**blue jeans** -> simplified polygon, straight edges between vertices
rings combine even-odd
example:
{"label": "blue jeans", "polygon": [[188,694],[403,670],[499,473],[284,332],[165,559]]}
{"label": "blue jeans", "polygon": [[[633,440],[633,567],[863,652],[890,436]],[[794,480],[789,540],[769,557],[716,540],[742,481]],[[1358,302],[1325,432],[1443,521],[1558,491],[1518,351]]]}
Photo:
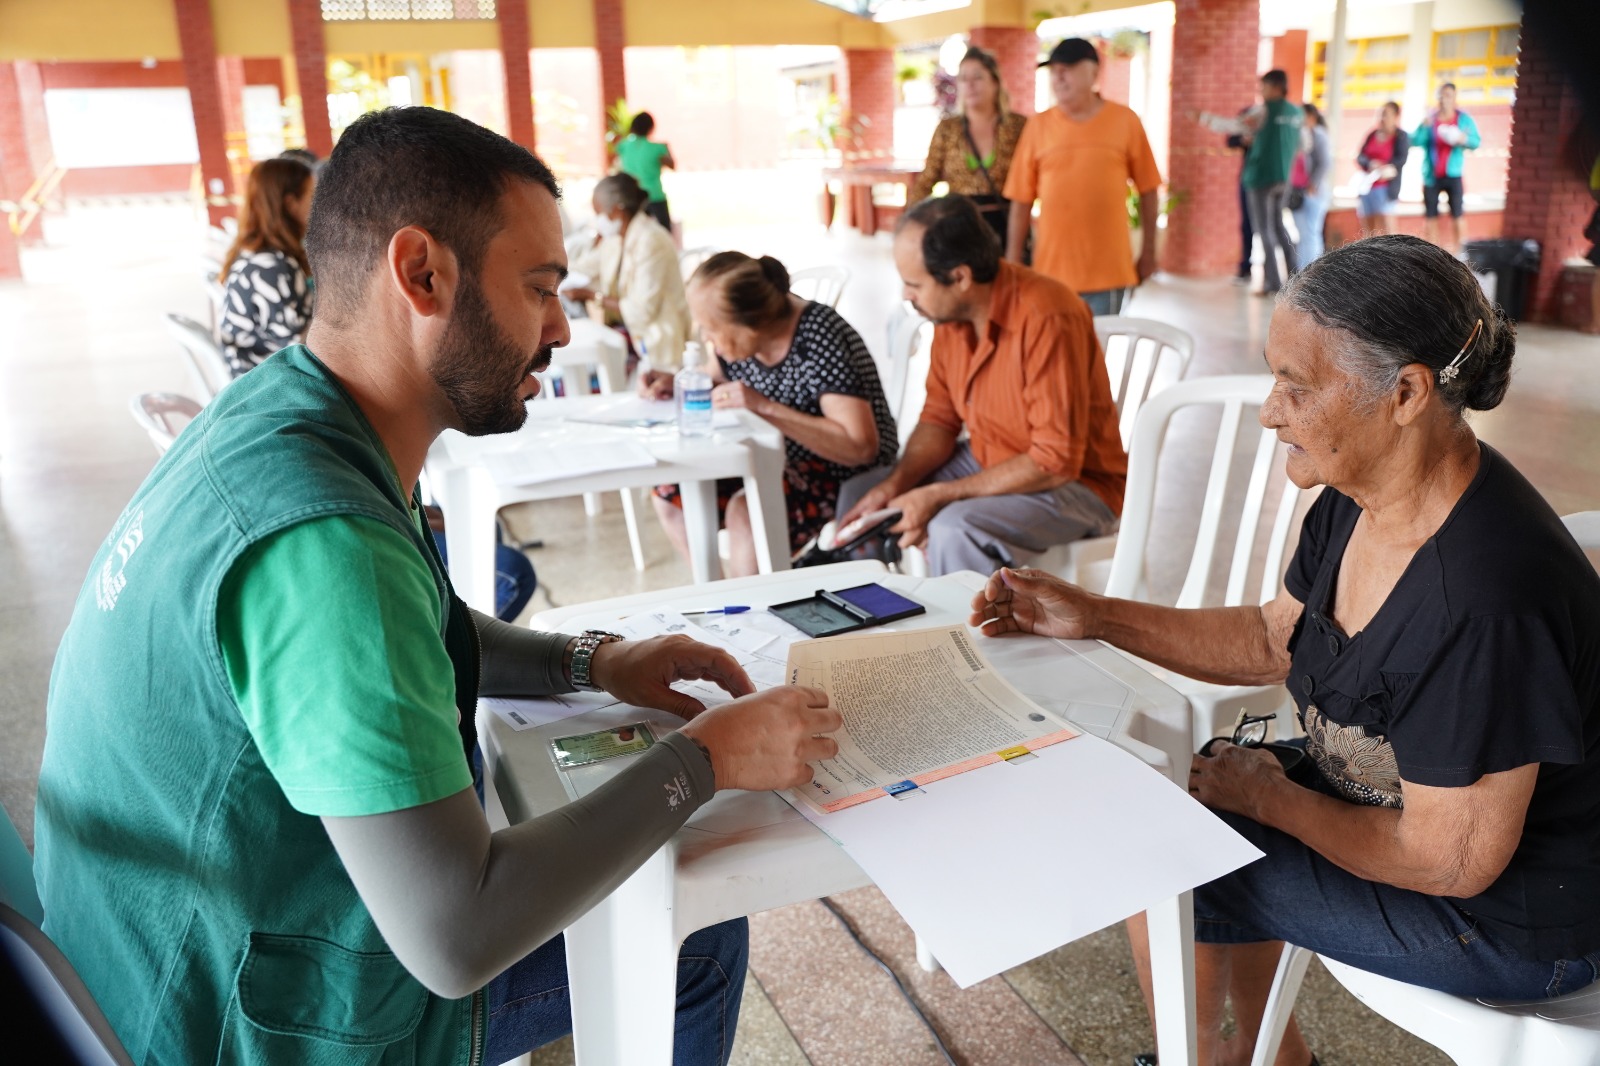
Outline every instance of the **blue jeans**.
{"label": "blue jeans", "polygon": [[1085,302],[1095,316],[1120,314],[1123,303],[1129,290],[1120,288],[1078,294]]}
{"label": "blue jeans", "polygon": [[[1494,938],[1470,915],[1449,900],[1362,879],[1341,869],[1293,837],[1237,814],[1214,812],[1265,854],[1264,858],[1195,890],[1196,940],[1205,943],[1256,943],[1280,939],[1356,967],[1410,984],[1461,996],[1497,999],[1540,999],[1578,990],[1600,978],[1600,950],[1579,958],[1542,962],[1520,956]],[[1318,791],[1334,794],[1319,776]]]}
{"label": "blue jeans", "polygon": [[1325,219],[1330,203],[1331,193],[1319,197],[1307,195],[1300,206],[1291,212],[1299,238],[1297,249],[1298,266],[1303,269],[1324,252],[1324,239],[1323,234]]}
{"label": "blue jeans", "polygon": [[[686,938],[679,955],[677,1005],[673,1057],[674,1066],[726,1066],[733,1046],[748,958],[748,923],[742,917],[698,931]],[[486,989],[487,1037],[483,1061],[487,1064],[502,1063],[558,1039],[572,1030],[564,940],[558,935],[490,982]]]}

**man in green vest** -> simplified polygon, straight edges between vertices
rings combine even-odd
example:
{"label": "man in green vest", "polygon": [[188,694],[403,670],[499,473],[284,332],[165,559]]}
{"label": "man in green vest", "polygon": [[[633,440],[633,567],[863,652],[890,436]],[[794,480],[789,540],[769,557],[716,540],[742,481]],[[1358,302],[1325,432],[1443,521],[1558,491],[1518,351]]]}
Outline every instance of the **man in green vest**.
{"label": "man in green vest", "polygon": [[[1284,276],[1295,274],[1297,267],[1296,246],[1287,228],[1284,215],[1293,159],[1299,148],[1303,114],[1300,108],[1287,100],[1288,80],[1285,71],[1274,69],[1263,75],[1259,82],[1263,105],[1255,121],[1242,176],[1252,227],[1261,240],[1264,254],[1264,287],[1256,295],[1273,296],[1280,290]],[[1278,256],[1282,250],[1284,273],[1280,276]]]}
{"label": "man in green vest", "polygon": [[[411,107],[368,114],[348,127],[323,171],[306,240],[320,304],[305,345],[283,349],[208,405],[157,465],[99,550],[54,663],[38,801],[36,871],[47,931],[70,958],[136,1063],[501,1063],[570,1029],[562,929],[625,879],[719,788],[770,789],[806,781],[809,762],[832,755],[840,717],[820,691],[789,687],[757,694],[731,656],[678,637],[631,643],[600,632],[573,637],[522,630],[468,610],[452,591],[420,511],[416,485],[428,446],[444,428],[485,435],[519,428],[552,349],[569,339],[556,290],[566,270],[553,176],[526,149],[449,113]],[[593,795],[549,815],[491,834],[474,789],[474,709],[477,696],[546,694],[600,688],[627,703],[671,709],[690,719]],[[727,1063],[748,951],[743,920],[691,935],[680,956],[676,1062]],[[703,676],[740,698],[709,711],[668,685]]]}

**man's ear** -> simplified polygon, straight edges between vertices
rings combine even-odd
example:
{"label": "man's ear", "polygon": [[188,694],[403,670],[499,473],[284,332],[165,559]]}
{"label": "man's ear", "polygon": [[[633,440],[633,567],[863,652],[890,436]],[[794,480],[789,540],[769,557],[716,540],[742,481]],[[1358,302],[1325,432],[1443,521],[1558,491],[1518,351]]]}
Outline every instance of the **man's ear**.
{"label": "man's ear", "polygon": [[974,284],[972,267],[963,263],[950,271],[950,287],[960,293],[964,294],[972,289]]}
{"label": "man's ear", "polygon": [[1411,363],[1401,369],[1393,395],[1393,417],[1397,425],[1406,426],[1416,420],[1427,406],[1429,400],[1436,391],[1434,371],[1423,363]]}
{"label": "man's ear", "polygon": [[385,262],[389,282],[417,315],[429,317],[449,309],[458,279],[457,261],[453,253],[438,242],[425,230],[416,226],[407,226],[397,231],[389,242]]}

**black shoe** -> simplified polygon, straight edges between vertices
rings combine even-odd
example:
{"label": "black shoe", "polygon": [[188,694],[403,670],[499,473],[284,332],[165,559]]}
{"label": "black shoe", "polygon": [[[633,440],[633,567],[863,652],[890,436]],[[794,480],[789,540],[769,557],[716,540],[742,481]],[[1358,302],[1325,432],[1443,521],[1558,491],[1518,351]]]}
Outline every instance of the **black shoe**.
{"label": "black shoe", "polygon": [[1136,1053],[1133,1058],[1134,1066],[1158,1066],[1158,1060],[1156,1052]]}

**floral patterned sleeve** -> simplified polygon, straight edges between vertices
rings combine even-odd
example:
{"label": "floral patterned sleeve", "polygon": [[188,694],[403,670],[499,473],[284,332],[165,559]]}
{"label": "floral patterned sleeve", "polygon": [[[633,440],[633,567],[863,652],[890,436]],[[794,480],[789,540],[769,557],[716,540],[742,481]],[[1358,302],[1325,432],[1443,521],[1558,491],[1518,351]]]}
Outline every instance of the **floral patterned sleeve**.
{"label": "floral patterned sleeve", "polygon": [[308,328],[312,311],[312,293],[306,274],[294,259],[276,250],[242,254],[233,263],[228,274],[218,330],[220,344],[235,377],[242,375],[282,348],[299,342]]}

